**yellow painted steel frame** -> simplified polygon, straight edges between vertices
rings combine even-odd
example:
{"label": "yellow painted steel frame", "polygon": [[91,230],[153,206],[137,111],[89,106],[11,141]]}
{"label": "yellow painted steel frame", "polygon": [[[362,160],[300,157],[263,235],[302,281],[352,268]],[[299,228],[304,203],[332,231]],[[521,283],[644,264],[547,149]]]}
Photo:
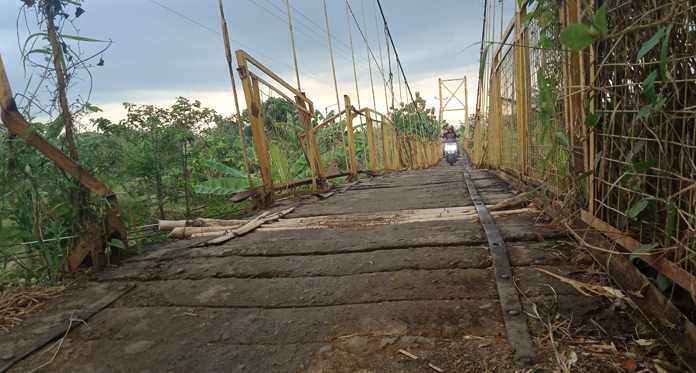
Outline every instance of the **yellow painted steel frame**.
{"label": "yellow painted steel frame", "polygon": [[[304,129],[304,136],[307,140],[306,150],[313,179],[312,189],[325,189],[327,185],[325,173],[311,121],[314,116],[314,105],[304,94],[290,85],[252,57],[242,50],[236,50],[236,57],[239,66],[238,70],[244,91],[251,126],[263,184],[261,192],[255,196],[249,207],[267,208],[273,205],[275,200],[275,194],[269,149],[263,117],[259,86],[259,82],[269,87],[298,108]],[[284,93],[249,70],[249,62],[286,89],[296,95],[294,100]]]}
{"label": "yellow painted steel frame", "polygon": [[[350,153],[348,163],[348,180],[357,180],[357,173],[381,174],[392,170],[424,168],[434,165],[439,159],[440,144],[436,141],[431,141],[416,135],[400,136],[396,126],[390,119],[388,115],[380,113],[370,108],[364,108],[359,111],[352,107],[349,96],[344,96],[345,109],[312,128],[314,108],[312,101],[308,99],[304,93],[293,87],[242,50],[237,50],[236,55],[239,75],[242,82],[263,185],[261,188],[256,188],[254,198],[247,208],[269,208],[277,198],[274,187],[270,154],[263,117],[259,83],[264,84],[298,108],[304,129],[304,133],[298,135],[312,172],[312,190],[326,190],[328,186],[326,175],[315,135],[315,131],[339,118],[344,113],[346,114],[347,140]],[[353,123],[354,114],[365,115],[368,151],[369,170],[358,170],[357,165]],[[294,101],[285,93],[249,70],[249,62],[270,78],[295,95]],[[408,156],[407,162],[403,156],[404,150]],[[379,130],[375,131],[374,125],[379,125]]]}
{"label": "yellow painted steel frame", "polygon": [[[468,100],[467,77],[465,76],[460,79],[438,79],[438,86],[440,107],[439,116],[439,125],[442,126],[444,118],[443,117],[444,113],[450,111],[465,111],[465,128],[468,128],[469,113]],[[462,107],[448,109],[447,107],[453,99],[456,99]],[[443,105],[442,90],[443,86],[451,95]],[[448,82],[460,82],[456,89],[453,91],[445,84]],[[456,96],[459,90],[463,86],[464,88],[464,103]],[[468,131],[464,132],[468,134]]]}

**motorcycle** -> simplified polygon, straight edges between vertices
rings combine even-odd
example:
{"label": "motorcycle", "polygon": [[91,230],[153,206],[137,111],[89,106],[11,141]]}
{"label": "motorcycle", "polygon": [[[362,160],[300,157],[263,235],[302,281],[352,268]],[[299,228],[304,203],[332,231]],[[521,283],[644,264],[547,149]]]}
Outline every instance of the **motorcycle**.
{"label": "motorcycle", "polygon": [[445,141],[444,150],[446,160],[451,166],[458,161],[458,143],[455,139],[449,140],[449,139]]}

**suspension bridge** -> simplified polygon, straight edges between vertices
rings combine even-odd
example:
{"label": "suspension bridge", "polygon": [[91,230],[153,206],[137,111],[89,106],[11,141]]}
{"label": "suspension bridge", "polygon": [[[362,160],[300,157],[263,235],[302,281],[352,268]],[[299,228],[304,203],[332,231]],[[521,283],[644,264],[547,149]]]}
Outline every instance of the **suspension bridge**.
{"label": "suspension bridge", "polygon": [[[248,110],[253,147],[259,170],[254,174],[244,145],[249,188],[231,198],[233,202],[249,201],[245,212],[225,218],[249,229],[237,235],[232,227],[219,234],[234,238],[213,246],[210,235],[149,245],[141,255],[130,255],[128,248],[112,253],[91,246],[74,259],[77,267],[84,257],[111,255],[120,265],[98,269],[1,339],[2,372],[53,371],[424,372],[599,371],[683,371],[696,369],[696,332],[687,302],[696,292],[694,269],[695,156],[693,114],[693,5],[678,1],[656,8],[565,1],[516,2],[512,17],[495,19],[495,2],[486,2],[476,109],[461,144],[463,156],[454,167],[441,161],[439,132],[419,121],[400,125],[394,111],[377,112],[373,89],[373,107],[353,107],[351,97],[335,92],[338,109],[333,116],[318,122],[311,92],[303,92],[295,56],[296,85],[281,78],[251,52],[231,49],[221,2],[222,30],[240,131],[243,135],[240,108]],[[94,231],[93,241],[104,235],[128,240],[116,194],[39,134],[28,131],[29,125],[17,111],[0,61],[3,123],[112,206],[106,232]],[[310,171],[306,178],[281,180],[274,166],[260,87],[266,87],[296,107],[303,127],[295,133]],[[388,108],[396,108],[391,60],[386,71],[363,34],[370,68],[380,66]],[[344,163],[327,163],[322,128],[340,123],[340,145],[331,151],[344,153]],[[392,53],[414,109],[418,111],[384,16],[381,12],[389,60]],[[585,46],[569,43],[564,28],[574,25],[600,33]],[[347,24],[360,22],[346,1]],[[236,97],[236,80],[242,83],[243,100]],[[326,28],[329,49],[333,48],[327,15]],[[293,20],[286,2],[291,39]],[[345,176],[344,183],[332,184],[330,180]],[[447,109],[441,94],[440,115]]]}

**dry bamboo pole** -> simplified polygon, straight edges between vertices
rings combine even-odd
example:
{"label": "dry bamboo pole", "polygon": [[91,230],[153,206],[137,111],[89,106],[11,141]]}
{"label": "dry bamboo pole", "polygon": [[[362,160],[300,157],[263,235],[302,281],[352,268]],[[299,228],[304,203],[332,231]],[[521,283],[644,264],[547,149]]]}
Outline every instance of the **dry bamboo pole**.
{"label": "dry bamboo pole", "polygon": [[192,237],[195,234],[215,232],[221,232],[228,231],[242,227],[245,224],[235,224],[237,225],[224,226],[202,227],[177,227],[171,230],[170,235],[169,233],[168,238],[173,239],[183,239]]}
{"label": "dry bamboo pole", "polygon": [[220,244],[254,230],[263,224],[281,218],[294,210],[294,208],[290,208],[285,210],[271,214],[269,210],[243,226],[215,239],[200,244],[199,246],[206,246]]}
{"label": "dry bamboo pole", "polygon": [[180,220],[176,221],[160,220],[158,223],[158,231],[170,231],[176,228],[183,227],[219,227],[232,226],[246,223],[249,221],[243,220],[230,220],[214,219],[198,218],[200,219],[188,220]]}
{"label": "dry bamboo pole", "polygon": [[253,187],[248,159],[247,151],[241,118],[234,74],[234,70],[232,64],[231,50],[226,22],[223,9],[222,0],[219,0],[219,4],[221,16],[221,22],[225,49],[231,81],[237,117],[236,117],[240,135],[240,139],[242,144],[244,160],[246,169],[249,188]]}

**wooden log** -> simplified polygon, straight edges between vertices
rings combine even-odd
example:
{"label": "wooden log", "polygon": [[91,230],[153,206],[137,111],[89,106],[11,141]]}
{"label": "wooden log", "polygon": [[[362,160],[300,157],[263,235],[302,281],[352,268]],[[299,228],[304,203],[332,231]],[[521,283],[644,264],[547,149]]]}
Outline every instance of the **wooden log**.
{"label": "wooden log", "polygon": [[191,237],[193,234],[200,233],[213,232],[226,231],[238,228],[244,225],[242,224],[237,224],[233,226],[221,227],[177,227],[173,229],[170,233],[168,237],[172,239],[183,239]]}

